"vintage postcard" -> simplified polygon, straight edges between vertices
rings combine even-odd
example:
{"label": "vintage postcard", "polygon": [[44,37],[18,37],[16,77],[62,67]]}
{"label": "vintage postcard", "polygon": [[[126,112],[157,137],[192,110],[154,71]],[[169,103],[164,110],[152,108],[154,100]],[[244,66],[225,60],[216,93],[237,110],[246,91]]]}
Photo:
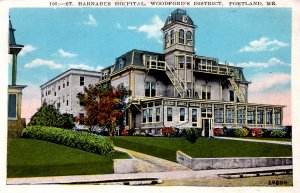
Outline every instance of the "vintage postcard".
{"label": "vintage postcard", "polygon": [[58,191],[84,191],[80,185],[89,185],[90,190],[119,191],[202,191],[213,192],[217,190],[228,191],[295,192],[300,189],[297,175],[299,162],[297,138],[299,136],[297,114],[299,83],[298,73],[299,33],[299,1],[268,1],[166,1],[162,0],[132,1],[115,0],[101,1],[72,0],[68,1],[0,1],[2,27],[1,62],[5,67],[1,74],[2,102],[2,135],[3,162],[2,166],[3,188],[7,191],[28,191],[32,189],[47,190],[49,185],[68,185],[54,187]]}

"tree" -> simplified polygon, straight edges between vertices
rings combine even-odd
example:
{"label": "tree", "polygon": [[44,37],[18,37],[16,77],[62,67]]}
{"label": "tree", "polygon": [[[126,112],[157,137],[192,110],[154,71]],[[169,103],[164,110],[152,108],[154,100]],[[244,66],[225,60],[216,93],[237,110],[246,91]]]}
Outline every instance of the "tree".
{"label": "tree", "polygon": [[43,102],[43,103],[39,109],[31,118],[29,125],[35,125],[48,126],[52,126],[61,128],[72,129],[74,125],[74,119],[72,115],[73,114],[66,114],[68,113],[61,114],[58,109],[56,109],[53,105],[49,105],[45,102]]}
{"label": "tree", "polygon": [[114,134],[114,131],[117,121],[123,117],[126,104],[125,99],[130,95],[130,91],[125,87],[121,85],[114,87],[108,84],[100,86],[95,86],[89,85],[88,87],[84,87],[84,93],[79,93],[77,96],[80,102],[83,106],[86,112],[84,119],[84,124],[88,126],[91,131],[94,125],[98,125],[102,127],[105,126],[110,129],[110,135]]}

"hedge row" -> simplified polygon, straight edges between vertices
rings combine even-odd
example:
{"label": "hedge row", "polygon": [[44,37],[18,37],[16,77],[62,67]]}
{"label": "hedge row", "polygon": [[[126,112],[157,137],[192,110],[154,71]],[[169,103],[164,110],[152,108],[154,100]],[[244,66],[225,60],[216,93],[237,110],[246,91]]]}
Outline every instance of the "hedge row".
{"label": "hedge row", "polygon": [[75,132],[71,130],[63,129],[54,127],[42,126],[31,126],[24,128],[22,133],[22,137],[26,138],[30,138],[43,140],[55,143],[64,145],[75,148],[94,153],[105,156],[109,156],[114,152],[113,143],[110,139],[111,138],[99,136],[94,134],[81,131],[79,132]]}

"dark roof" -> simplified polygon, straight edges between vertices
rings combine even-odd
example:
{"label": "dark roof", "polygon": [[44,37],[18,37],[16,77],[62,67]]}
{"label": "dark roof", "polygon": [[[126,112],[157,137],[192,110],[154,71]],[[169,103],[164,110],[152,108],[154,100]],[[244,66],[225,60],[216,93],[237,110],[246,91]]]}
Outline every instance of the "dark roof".
{"label": "dark roof", "polygon": [[160,53],[152,52],[148,51],[138,50],[134,49],[124,54],[117,58],[116,59],[115,66],[113,72],[115,72],[124,68],[130,65],[139,66],[144,66],[143,61],[143,55],[146,54],[153,55],[158,57],[158,60],[164,60],[164,55]]}
{"label": "dark roof", "polygon": [[9,45],[9,54],[18,54],[24,46],[22,45],[17,44],[15,38],[14,32],[15,30],[12,26],[11,20],[9,20],[9,37],[8,41]]}
{"label": "dark roof", "polygon": [[[171,13],[171,14],[166,20],[165,24],[163,28],[171,24],[176,22],[185,23],[191,25],[195,26],[194,25],[194,24],[192,20],[187,14],[185,10],[180,9],[176,9],[176,10]],[[185,17],[186,21],[184,19]]]}

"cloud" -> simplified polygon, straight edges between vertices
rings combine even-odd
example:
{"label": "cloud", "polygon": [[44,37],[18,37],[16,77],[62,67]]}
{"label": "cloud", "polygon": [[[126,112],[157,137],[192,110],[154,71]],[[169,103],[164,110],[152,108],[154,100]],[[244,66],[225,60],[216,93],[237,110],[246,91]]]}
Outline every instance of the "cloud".
{"label": "cloud", "polygon": [[28,86],[23,90],[22,97],[22,108],[21,110],[22,118],[26,118],[26,123],[28,124],[30,120],[30,119],[35,112],[37,112],[37,110],[41,105],[41,92],[39,86],[31,85],[32,84],[27,84]]}
{"label": "cloud", "polygon": [[269,51],[274,51],[279,49],[279,48],[288,46],[288,44],[275,39],[274,40],[270,40],[270,39],[266,37],[262,37],[258,40],[254,40],[250,42],[249,43],[249,44],[240,49],[239,52],[252,52]]}
{"label": "cloud", "polygon": [[19,52],[19,56],[23,56],[27,54],[36,50],[38,48],[31,46],[33,45],[25,45],[22,49],[20,53]]}
{"label": "cloud", "polygon": [[252,90],[250,89],[249,89],[249,96],[248,98],[251,103],[267,104],[286,105],[286,108],[283,108],[283,123],[284,125],[291,124],[291,92],[290,90],[282,91],[279,94],[278,91],[273,91],[261,93],[254,93],[250,92]]}
{"label": "cloud", "polygon": [[121,29],[122,27],[120,23],[116,23],[116,27],[117,29]]}
{"label": "cloud", "polygon": [[131,30],[137,30],[139,28],[135,26],[128,26],[128,29]]}
{"label": "cloud", "polygon": [[62,69],[63,67],[63,65],[53,62],[55,61],[49,60],[45,60],[38,58],[36,59],[35,59],[29,63],[25,64],[25,68],[35,68],[43,66],[47,66],[51,69]]}
{"label": "cloud", "polygon": [[159,16],[155,15],[152,19],[152,24],[146,24],[139,26],[128,26],[129,31],[130,30],[134,30],[138,32],[143,32],[147,34],[147,38],[151,39],[155,39],[158,42],[162,44],[161,38],[162,34],[161,31],[160,31],[164,24],[162,20],[161,20]]}
{"label": "cloud", "polygon": [[87,65],[85,64],[69,64],[69,68],[72,68],[85,70],[98,71],[104,68],[103,66],[95,66],[97,67]]}
{"label": "cloud", "polygon": [[97,24],[96,20],[90,13],[88,16],[88,21],[83,22],[83,24],[87,25],[96,26]]}
{"label": "cloud", "polygon": [[253,61],[241,63],[236,64],[232,64],[236,66],[249,68],[253,67],[258,68],[256,67],[262,68],[266,68],[272,66],[290,66],[290,64],[284,62],[277,58],[274,57],[270,59],[266,62],[253,62]]}
{"label": "cloud", "polygon": [[58,52],[61,57],[65,57],[72,58],[77,56],[77,54],[72,53],[64,51],[63,49],[59,49]]}
{"label": "cloud", "polygon": [[[257,92],[261,92],[266,91],[271,88],[274,90],[276,90],[275,88],[279,86],[286,85],[291,82],[291,75],[286,73],[263,73],[255,75],[255,79],[252,80],[252,84],[249,85],[249,92],[253,92],[253,93]],[[277,92],[279,92],[278,89]]]}

